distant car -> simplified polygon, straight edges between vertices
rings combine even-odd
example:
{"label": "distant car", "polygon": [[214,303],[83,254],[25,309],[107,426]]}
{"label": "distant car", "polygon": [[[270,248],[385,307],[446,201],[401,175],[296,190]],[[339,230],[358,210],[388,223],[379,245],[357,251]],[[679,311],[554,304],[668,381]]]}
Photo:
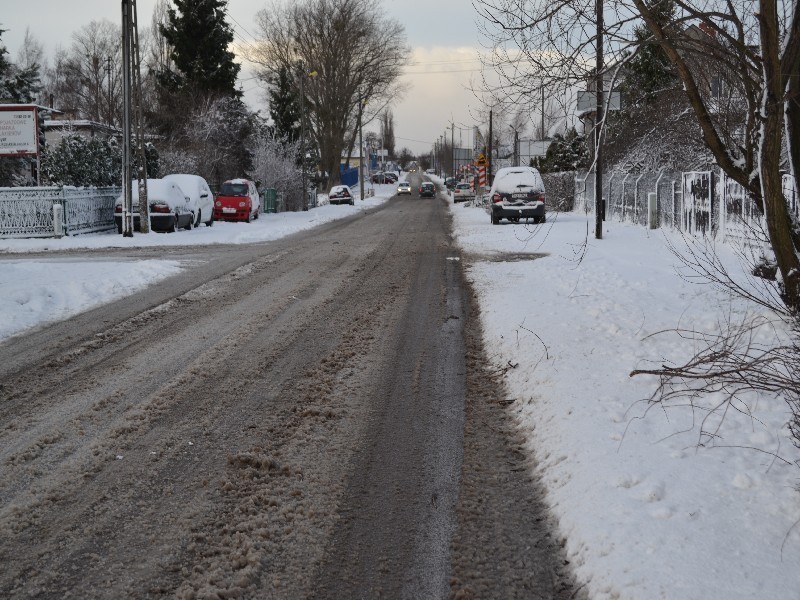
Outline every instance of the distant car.
{"label": "distant car", "polygon": [[504,217],[511,222],[518,222],[522,219],[532,219],[534,223],[542,223],[546,222],[545,205],[545,190],[543,181],[538,170],[532,167],[506,167],[498,170],[489,192],[491,224],[499,224]]}
{"label": "distant car", "polygon": [[389,171],[385,171],[383,175],[386,180],[387,183],[395,183],[397,182],[399,178],[397,174],[393,172]]}
{"label": "distant car", "polygon": [[332,187],[329,193],[329,204],[345,204],[354,205],[354,198],[348,186],[344,185],[339,185]]}
{"label": "distant car", "polygon": [[431,182],[423,182],[420,187],[419,191],[420,197],[430,197],[432,198],[436,196],[436,192],[435,185]]}
{"label": "distant car", "polygon": [[445,179],[445,185],[448,190],[453,190],[456,186],[456,179],[453,177],[449,177]]}
{"label": "distant car", "polygon": [[397,194],[407,194],[411,195],[411,187],[410,183],[406,181],[398,182],[397,190]]}
{"label": "distant car", "polygon": [[454,186],[453,192],[453,199],[455,203],[466,201],[475,197],[475,194],[470,184],[468,183],[459,183]]}
{"label": "distant car", "polygon": [[431,175],[436,173],[435,169],[431,168],[430,168],[425,171],[425,173]]}
{"label": "distant car", "polygon": [[390,183],[389,179],[384,172],[379,172],[372,175],[371,178],[372,183],[384,184],[385,183]]}
{"label": "distant car", "polygon": [[[190,200],[176,182],[163,179],[147,179],[147,196],[150,213],[150,225],[152,231],[173,232],[181,228],[192,229],[195,218],[190,205]],[[139,230],[140,226],[139,205],[139,193],[137,181],[133,179],[131,190],[132,194],[133,224],[135,230]],[[118,233],[122,233],[123,227],[122,221],[123,215],[123,198],[121,194],[117,199],[115,205],[115,220]]]}
{"label": "distant car", "polygon": [[202,221],[208,226],[212,226],[214,219],[214,195],[205,179],[200,176],[189,174],[171,174],[163,177],[164,180],[175,181],[184,193],[185,195],[189,197],[190,205],[195,216],[194,227],[198,227]]}
{"label": "distant car", "polygon": [[249,222],[259,217],[260,198],[255,185],[252,181],[245,179],[233,179],[223,183],[215,200],[214,218],[218,220],[244,221]]}

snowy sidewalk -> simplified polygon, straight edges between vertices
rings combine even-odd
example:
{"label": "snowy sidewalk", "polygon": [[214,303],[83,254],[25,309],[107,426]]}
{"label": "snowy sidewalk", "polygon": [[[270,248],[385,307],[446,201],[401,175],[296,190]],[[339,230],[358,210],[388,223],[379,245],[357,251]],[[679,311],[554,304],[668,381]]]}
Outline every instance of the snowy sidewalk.
{"label": "snowy sidewalk", "polygon": [[[513,408],[548,490],[574,568],[593,598],[703,600],[797,598],[800,590],[800,468],[800,452],[791,443],[786,425],[790,411],[783,401],[764,396],[750,401],[753,418],[734,412],[727,414],[716,439],[699,447],[700,421],[718,398],[701,399],[694,414],[689,407],[647,407],[656,382],[650,377],[629,377],[630,371],[688,357],[690,342],[669,334],[648,336],[678,327],[712,332],[730,309],[734,316],[755,309],[706,285],[686,283],[677,273],[678,260],[667,248],[666,235],[679,247],[685,242],[674,233],[615,223],[607,224],[603,240],[594,240],[594,218],[576,214],[550,214],[545,226],[491,225],[484,209],[451,204],[458,241],[473,263],[467,273],[479,296],[488,355],[497,368],[517,365],[505,375],[515,401]],[[742,272],[729,248],[719,249],[726,263]],[[547,253],[547,257],[523,260],[525,253]],[[720,419],[713,413],[705,427],[712,430]],[[503,254],[513,255],[513,261],[497,262]],[[794,465],[775,459],[769,453],[776,453]]]}

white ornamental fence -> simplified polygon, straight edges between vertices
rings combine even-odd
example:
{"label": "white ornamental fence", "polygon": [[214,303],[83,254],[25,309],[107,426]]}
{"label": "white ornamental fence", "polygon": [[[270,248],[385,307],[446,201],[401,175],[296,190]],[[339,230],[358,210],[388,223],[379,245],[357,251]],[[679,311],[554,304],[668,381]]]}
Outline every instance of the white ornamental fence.
{"label": "white ornamental fence", "polygon": [[95,232],[114,228],[114,204],[121,191],[119,187],[93,188],[55,187],[17,187],[13,188],[0,188],[0,238],[54,237]]}

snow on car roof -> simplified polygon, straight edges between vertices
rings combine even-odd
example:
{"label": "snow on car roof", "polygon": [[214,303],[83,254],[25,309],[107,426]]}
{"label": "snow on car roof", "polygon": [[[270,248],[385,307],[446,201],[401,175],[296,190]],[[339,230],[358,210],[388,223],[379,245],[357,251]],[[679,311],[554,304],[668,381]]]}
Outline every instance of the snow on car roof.
{"label": "snow on car roof", "polygon": [[[156,201],[162,201],[172,208],[174,208],[185,205],[186,201],[185,194],[174,180],[156,179],[147,179],[147,196],[149,203]],[[131,188],[132,198],[134,205],[138,204],[138,199],[139,193],[137,181],[133,179]],[[121,202],[123,196],[119,195],[117,202]]]}
{"label": "snow on car roof", "polygon": [[519,187],[532,187],[538,189],[544,190],[544,184],[538,171],[531,167],[506,167],[501,169],[496,173],[492,189],[495,190],[500,189],[510,191]]}

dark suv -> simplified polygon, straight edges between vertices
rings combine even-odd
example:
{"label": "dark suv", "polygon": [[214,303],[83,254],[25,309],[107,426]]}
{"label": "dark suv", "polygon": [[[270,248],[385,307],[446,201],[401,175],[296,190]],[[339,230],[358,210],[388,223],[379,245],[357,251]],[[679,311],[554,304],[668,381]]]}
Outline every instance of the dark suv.
{"label": "dark suv", "polygon": [[506,167],[498,170],[489,193],[491,203],[490,212],[492,224],[499,224],[501,219],[505,218],[511,222],[518,222],[522,219],[532,219],[534,223],[542,223],[546,222],[545,205],[545,191],[543,181],[537,169],[530,167]]}
{"label": "dark suv", "polygon": [[430,182],[423,182],[420,187],[419,191],[420,197],[429,197],[434,198],[436,195],[436,191],[434,183]]}

